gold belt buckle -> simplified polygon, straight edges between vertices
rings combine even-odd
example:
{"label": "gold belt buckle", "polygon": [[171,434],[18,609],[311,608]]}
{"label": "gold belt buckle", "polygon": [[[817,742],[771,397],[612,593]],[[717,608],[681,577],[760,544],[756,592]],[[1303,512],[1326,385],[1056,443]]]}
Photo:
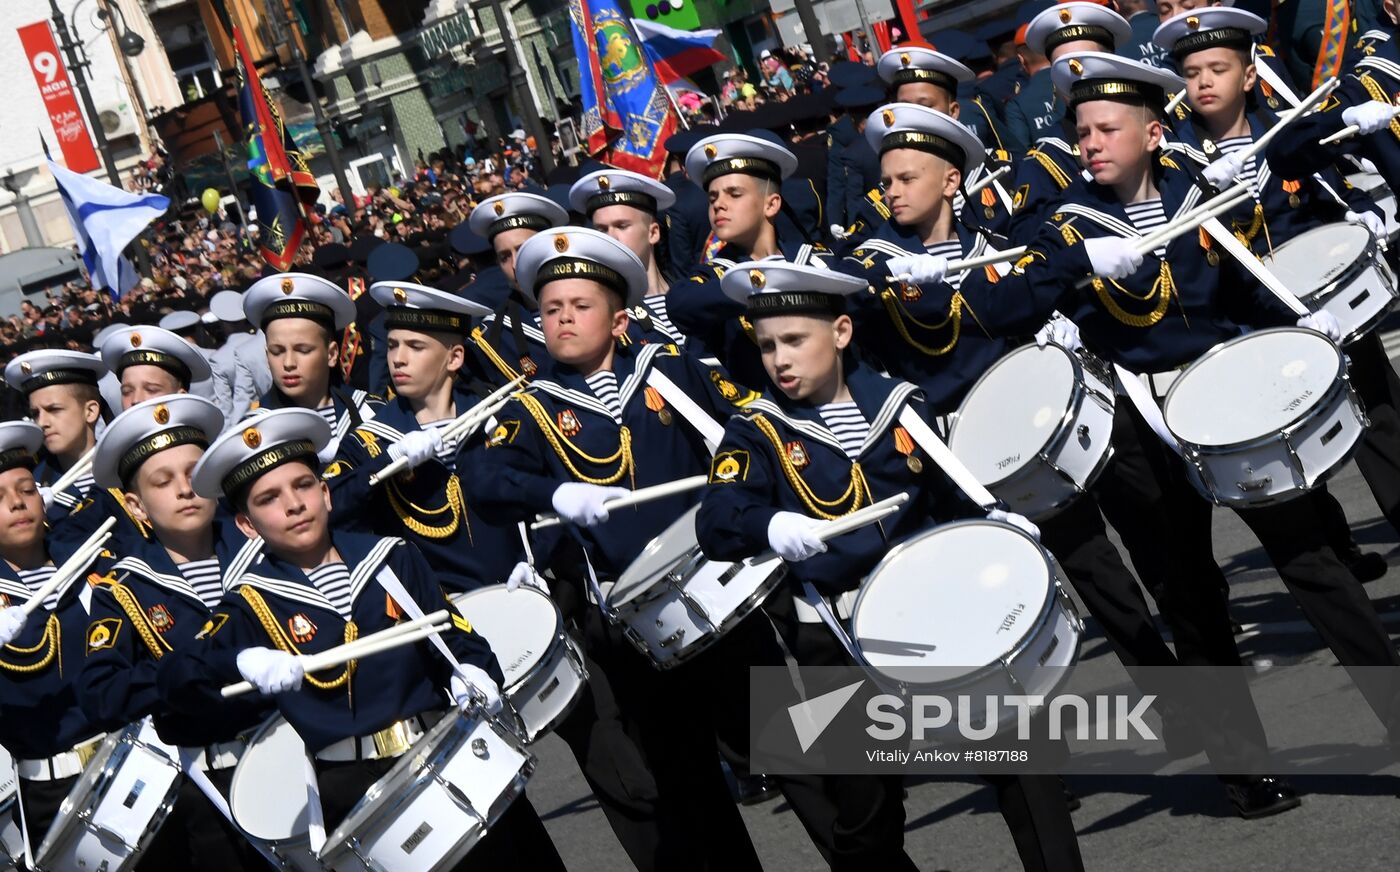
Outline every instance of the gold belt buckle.
{"label": "gold belt buckle", "polygon": [[104,737],[97,737],[74,747],[73,751],[77,756],[81,768],[85,768],[94,756],[100,747]]}
{"label": "gold belt buckle", "polygon": [[409,721],[398,721],[383,729],[372,734],[372,739],[379,758],[396,757],[408,751],[412,744]]}

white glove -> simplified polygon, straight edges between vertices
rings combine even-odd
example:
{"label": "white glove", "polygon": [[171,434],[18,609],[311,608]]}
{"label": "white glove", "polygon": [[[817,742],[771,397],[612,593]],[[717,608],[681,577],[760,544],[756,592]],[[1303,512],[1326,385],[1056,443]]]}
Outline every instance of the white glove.
{"label": "white glove", "polygon": [[767,536],[771,549],[784,559],[793,562],[802,561],[827,550],[827,545],[816,534],[819,525],[824,522],[793,512],[779,512],[772,517],[767,529]]}
{"label": "white glove", "polygon": [[1037,525],[1021,514],[994,508],[988,512],[987,519],[1006,523],[1019,529],[1028,534],[1038,542],[1040,541],[1040,531]]}
{"label": "white glove", "polygon": [[1389,104],[1374,100],[1344,109],[1342,113],[1342,119],[1346,125],[1356,125],[1359,130],[1359,135],[1366,136],[1386,128],[1392,120],[1395,109]]}
{"label": "white glove", "polygon": [[300,689],[305,671],[299,658],[285,651],[263,647],[251,647],[238,652],[236,665],[243,678],[265,694],[274,694]]}
{"label": "white glove", "polygon": [[491,677],[483,670],[471,664],[459,664],[450,681],[451,694],[459,709],[464,710],[473,702],[479,702],[488,714],[493,716],[500,713],[503,707],[502,697],[499,688]]}
{"label": "white glove", "polygon": [[831,224],[829,227],[829,232],[833,239],[840,240],[845,240],[848,236],[846,229],[839,224]]}
{"label": "white glove", "polygon": [[1342,336],[1341,326],[1337,318],[1329,312],[1320,310],[1302,317],[1296,322],[1298,327],[1314,330],[1325,335],[1334,342],[1340,343]]}
{"label": "white glove", "polygon": [[907,274],[911,282],[919,285],[937,283],[943,279],[947,271],[948,262],[947,258],[924,253],[897,256],[889,258],[886,262],[886,266],[892,276],[899,278]]}
{"label": "white glove", "polygon": [[410,468],[415,468],[429,460],[435,458],[442,442],[440,437],[436,431],[416,430],[405,434],[403,438],[389,447],[388,454],[393,461],[406,457]]}
{"label": "white glove", "polygon": [[608,487],[576,482],[568,482],[560,485],[555,491],[551,500],[555,512],[566,521],[586,527],[592,526],[608,521],[609,513],[603,504],[606,500],[625,495],[630,491],[619,487]]}
{"label": "white glove", "polygon": [[1057,316],[1050,319],[1035,335],[1036,347],[1043,348],[1048,343],[1052,343],[1070,352],[1083,348],[1079,329],[1075,323],[1063,317]]}
{"label": "white glove", "polygon": [[1367,228],[1377,240],[1383,243],[1387,240],[1388,235],[1384,220],[1379,215],[1370,211],[1356,212],[1347,210],[1344,217],[1347,222],[1361,225]]}
{"label": "white glove", "polygon": [[48,486],[39,486],[38,491],[46,508],[52,505],[55,495],[55,494],[52,488]]}
{"label": "white glove", "polygon": [[1095,275],[1111,279],[1119,279],[1131,274],[1139,268],[1143,261],[1143,255],[1134,249],[1128,239],[1115,236],[1085,238],[1083,245]]}
{"label": "white glove", "polygon": [[511,572],[506,583],[506,590],[512,592],[516,590],[523,584],[533,587],[547,594],[551,591],[543,577],[535,572],[531,564],[522,561],[517,563]]}
{"label": "white glove", "polygon": [[1236,180],[1242,172],[1243,164],[1238,152],[1233,152],[1219,157],[1206,166],[1202,171],[1202,175],[1213,185],[1218,189],[1223,189]]}
{"label": "white glove", "polygon": [[27,616],[21,606],[13,606],[0,611],[0,646],[9,645],[23,630],[26,624]]}

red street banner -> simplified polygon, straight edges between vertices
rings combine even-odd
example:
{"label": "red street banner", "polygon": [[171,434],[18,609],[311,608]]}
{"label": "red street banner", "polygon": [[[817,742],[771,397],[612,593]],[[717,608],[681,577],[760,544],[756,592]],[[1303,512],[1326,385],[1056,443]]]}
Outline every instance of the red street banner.
{"label": "red street banner", "polygon": [[58,139],[66,167],[76,173],[86,173],[99,168],[99,160],[48,21],[44,20],[17,29],[18,33],[37,83],[54,132]]}

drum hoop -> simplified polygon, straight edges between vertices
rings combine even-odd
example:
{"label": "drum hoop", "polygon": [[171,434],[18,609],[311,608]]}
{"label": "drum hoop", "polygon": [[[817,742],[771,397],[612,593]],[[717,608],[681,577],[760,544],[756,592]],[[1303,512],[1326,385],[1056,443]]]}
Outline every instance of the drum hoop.
{"label": "drum hoop", "polygon": [[[1039,447],[1028,453],[1028,458],[1038,458],[1066,438],[1071,429],[1071,424],[1089,390],[1083,364],[1076,355],[1051,342],[1042,348],[1036,348],[1037,352],[1053,348],[1069,359],[1072,369],[1072,386],[1069,401],[1058,422]],[[990,378],[1000,365],[1014,356],[1030,352],[1031,345],[1025,345],[1004,355],[992,364],[974,383],[968,391],[958,409],[950,416],[949,431],[947,437],[950,449],[965,406],[974,395],[983,382]],[[1031,459],[1027,460],[1010,473],[984,485],[989,489],[996,489],[1031,467]]]}
{"label": "drum hoop", "polygon": [[[1296,293],[1300,299],[1312,299],[1335,292],[1342,284],[1350,282],[1368,265],[1378,259],[1379,244],[1377,237],[1367,228],[1361,225],[1344,222],[1334,222],[1330,224],[1324,224],[1298,235],[1279,246],[1274,254],[1260,260],[1268,267],[1274,266],[1277,252],[1296,242],[1305,241],[1307,236],[1315,231],[1336,225],[1353,227],[1367,235],[1367,241],[1358,254],[1341,272],[1318,288]],[[1305,248],[1301,243],[1298,248]]]}
{"label": "drum hoop", "polygon": [[[555,630],[553,637],[546,649],[546,655],[555,649],[561,639],[567,636],[561,611],[549,595],[531,586],[523,585],[511,594],[525,592],[541,597],[551,608],[554,616]],[[457,603],[470,598],[484,591],[489,591],[494,595],[498,589],[504,589],[504,585],[497,584],[454,595],[451,599],[453,608],[460,614]],[[517,682],[509,685],[513,688],[522,686],[533,677],[543,664],[551,659],[547,656],[540,656]]]}
{"label": "drum hoop", "polygon": [[[663,570],[652,574],[645,579],[629,582],[626,591],[632,594],[625,602],[614,600],[613,594],[624,581],[631,566],[624,569],[608,593],[606,606],[610,609],[615,609],[625,606],[648,601],[650,591],[659,586],[659,582],[672,572],[681,562],[693,559],[693,551],[700,549],[697,542],[686,554],[667,564]],[[685,512],[662,531],[650,539],[632,562],[633,566],[650,550],[664,540],[669,533],[694,513],[698,513],[698,504],[688,508]]]}
{"label": "drum hoop", "polygon": [[[777,564],[755,591],[738,604],[732,612],[715,627],[715,631],[698,637],[702,641],[678,649],[675,656],[661,661],[652,656],[649,645],[644,652],[658,669],[668,670],[688,661],[706,650],[736,625],[760,607],[786,579],[790,568],[784,560],[767,561]],[[761,564],[750,564],[751,568],[757,569]]]}
{"label": "drum hoop", "polygon": [[[1173,431],[1173,435],[1184,445],[1210,452],[1240,449],[1274,442],[1280,433],[1295,428],[1299,423],[1312,417],[1313,411],[1332,401],[1339,390],[1345,390],[1349,384],[1347,356],[1338,348],[1334,348],[1337,352],[1337,371],[1329,388],[1305,411],[1300,413],[1286,424],[1266,435],[1254,437],[1234,443],[1202,445],[1182,438]],[[1183,382],[1183,377],[1199,364],[1233,346],[1259,336],[1276,333],[1315,333],[1304,328],[1292,327],[1277,327],[1253,332],[1218,343],[1193,360],[1169,388],[1161,404],[1163,418],[1169,429],[1168,410],[1175,394]]]}
{"label": "drum hoop", "polygon": [[1014,532],[1035,546],[1046,562],[1048,586],[1045,598],[1027,629],[999,659],[964,676],[944,682],[939,682],[939,686],[956,687],[975,680],[999,667],[1002,661],[1015,658],[1026,648],[1033,634],[1044,625],[1055,604],[1060,570],[1057,562],[1044,557],[1045,548],[1026,532],[1012,525],[1001,522],[974,518],[940,524],[926,529],[896,544],[867,575],[860,588],[848,622],[856,650],[860,655],[861,665],[886,680],[893,681],[902,687],[919,686],[890,676],[869,662],[860,646],[860,641],[855,630],[862,607],[872,587],[869,583],[884,568],[916,543],[943,531],[966,526],[992,526]]}

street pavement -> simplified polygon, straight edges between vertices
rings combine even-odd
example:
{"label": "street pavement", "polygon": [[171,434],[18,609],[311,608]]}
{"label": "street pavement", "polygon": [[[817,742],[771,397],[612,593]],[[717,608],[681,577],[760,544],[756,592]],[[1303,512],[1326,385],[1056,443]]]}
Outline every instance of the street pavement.
{"label": "street pavement", "polygon": [[[1216,779],[1206,773],[1205,758],[1199,756],[1172,764],[1173,775],[1074,775],[1066,780],[1084,803],[1073,815],[1087,869],[1114,872],[1213,870],[1400,870],[1400,763],[1368,776],[1306,776],[1292,779],[1305,798],[1301,809],[1250,823],[1235,817]],[[1268,682],[1273,667],[1295,663],[1336,664],[1268,565],[1256,538],[1231,512],[1215,510],[1215,552],[1231,583],[1232,614],[1245,626],[1240,652],[1256,672],[1255,682]],[[906,848],[921,869],[967,872],[1021,868],[990,789],[971,776],[946,778],[918,775],[908,779]],[[540,762],[528,792],[569,868],[580,872],[632,870],[564,744],[552,735],[536,744]],[[1400,549],[1353,464],[1349,465],[1328,485],[1344,506],[1361,546],[1386,555],[1391,572],[1366,587],[1394,641],[1400,637]],[[818,870],[826,867],[782,798],[742,811],[760,857],[768,870]],[[1376,744],[1381,734],[1378,722],[1331,724],[1324,706],[1307,711],[1261,711],[1266,727],[1274,738],[1295,734],[1319,735],[1323,725]],[[1093,621],[1089,618],[1080,669],[1102,677],[1105,688],[1128,681]],[[1292,691],[1323,694],[1346,675],[1336,668],[1308,672],[1310,685]],[[1400,333],[1386,336],[1391,355],[1400,355]]]}

